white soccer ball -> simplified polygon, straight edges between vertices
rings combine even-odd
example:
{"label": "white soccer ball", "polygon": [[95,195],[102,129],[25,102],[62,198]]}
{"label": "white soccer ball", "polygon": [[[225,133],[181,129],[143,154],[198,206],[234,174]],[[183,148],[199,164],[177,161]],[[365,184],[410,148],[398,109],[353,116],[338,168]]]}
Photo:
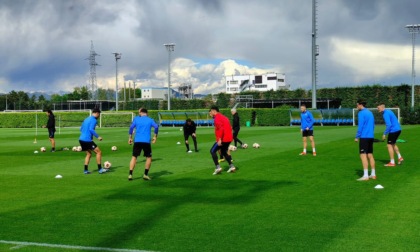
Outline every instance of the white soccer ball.
{"label": "white soccer ball", "polygon": [[109,161],[105,161],[104,164],[104,168],[107,169],[111,168],[111,164],[112,165]]}
{"label": "white soccer ball", "polygon": [[112,146],[111,149],[113,151],[117,151],[117,147],[116,146]]}
{"label": "white soccer ball", "polygon": [[77,151],[77,147],[75,145],[73,148],[72,146],[72,151],[75,152]]}
{"label": "white soccer ball", "polygon": [[231,151],[236,151],[237,149],[237,147],[233,145],[230,145],[228,149]]}
{"label": "white soccer ball", "polygon": [[248,149],[248,144],[244,143],[242,146],[242,148],[246,149],[247,147]]}
{"label": "white soccer ball", "polygon": [[46,148],[45,147],[41,147],[40,150],[42,152],[46,152]]}
{"label": "white soccer ball", "polygon": [[254,143],[253,146],[253,148],[258,148],[256,149],[260,148],[260,145],[258,143]]}
{"label": "white soccer ball", "polygon": [[33,152],[36,154],[39,152],[36,150]]}
{"label": "white soccer ball", "polygon": [[75,147],[78,148],[76,150],[77,152],[81,152],[82,151],[82,147],[80,146]]}

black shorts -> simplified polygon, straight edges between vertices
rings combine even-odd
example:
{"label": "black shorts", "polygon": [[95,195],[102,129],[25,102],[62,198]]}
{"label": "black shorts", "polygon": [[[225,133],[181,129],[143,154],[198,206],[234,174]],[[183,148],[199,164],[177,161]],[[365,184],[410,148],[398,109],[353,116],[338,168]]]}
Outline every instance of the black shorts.
{"label": "black shorts", "polygon": [[222,153],[227,153],[229,146],[231,142],[222,142],[222,144],[220,147],[216,141],[211,148],[210,153],[217,153],[218,150],[221,150]]}
{"label": "black shorts", "polygon": [[93,141],[86,142],[86,141],[79,140],[80,146],[82,147],[82,151],[94,150],[97,146]]}
{"label": "black shorts", "polygon": [[49,138],[54,138],[55,130],[54,128],[49,128],[48,130]]}
{"label": "black shorts", "polygon": [[150,143],[140,142],[134,142],[132,156],[136,157],[137,158],[141,153],[142,150],[143,152],[145,157],[152,157],[151,146],[151,144]]}
{"label": "black shorts", "polygon": [[401,130],[396,132],[390,133],[389,132],[388,137],[387,144],[389,144],[394,145],[396,142],[398,138],[401,133]]}
{"label": "black shorts", "polygon": [[359,153],[362,154],[372,154],[373,152],[373,148],[374,138],[360,138],[359,141]]}
{"label": "black shorts", "polygon": [[302,137],[314,136],[313,135],[313,130],[302,130]]}
{"label": "black shorts", "polygon": [[191,136],[194,140],[195,137],[191,134],[184,134],[184,139],[187,140],[188,140],[189,136]]}

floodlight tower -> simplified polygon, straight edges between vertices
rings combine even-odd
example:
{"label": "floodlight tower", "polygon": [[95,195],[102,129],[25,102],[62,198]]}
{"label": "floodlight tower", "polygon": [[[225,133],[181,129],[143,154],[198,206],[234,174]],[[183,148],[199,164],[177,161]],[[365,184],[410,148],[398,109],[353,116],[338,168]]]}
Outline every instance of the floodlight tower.
{"label": "floodlight tower", "polygon": [[174,43],[170,43],[168,44],[164,44],[168,52],[168,110],[170,110],[170,98],[171,94],[170,90],[171,82],[171,70],[170,66],[171,58],[171,52],[175,51],[174,50],[175,45]]}
{"label": "floodlight tower", "polygon": [[319,54],[319,47],[316,43],[317,33],[317,2],[316,0],[312,0],[312,108],[316,108],[317,106],[316,90],[317,86],[317,57]]}
{"label": "floodlight tower", "polygon": [[96,66],[100,66],[96,61],[96,56],[101,56],[95,52],[94,48],[93,41],[91,41],[91,46],[89,58],[85,59],[88,60],[89,60],[90,70],[90,75],[89,79],[92,95],[91,100],[96,100],[98,99],[97,88],[96,69]]}
{"label": "floodlight tower", "polygon": [[116,65],[116,91],[115,95],[116,107],[115,107],[117,112],[118,110],[118,60],[121,59],[121,53],[112,53],[115,55]]}
{"label": "floodlight tower", "polygon": [[411,100],[411,108],[414,108],[414,97],[415,79],[416,75],[415,70],[415,46],[416,34],[419,33],[420,25],[420,24],[415,24],[411,25],[406,25],[406,27],[411,34],[412,36],[412,81]]}

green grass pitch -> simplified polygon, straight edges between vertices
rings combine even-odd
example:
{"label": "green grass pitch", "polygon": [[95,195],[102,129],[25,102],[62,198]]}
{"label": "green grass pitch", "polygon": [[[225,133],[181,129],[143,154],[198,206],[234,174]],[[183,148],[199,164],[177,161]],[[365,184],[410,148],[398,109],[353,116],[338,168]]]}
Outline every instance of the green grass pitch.
{"label": "green grass pitch", "polygon": [[[180,128],[161,128],[157,142],[153,147],[153,161],[150,173],[151,181],[141,179],[145,158],[139,157],[133,181],[127,180],[131,146],[127,144],[128,128],[100,128],[96,130],[103,138],[103,142],[95,141],[103,151],[103,162],[109,160],[113,165],[109,174],[97,174],[94,159],[90,164],[91,175],[83,175],[83,162],[85,153],[59,150],[63,147],[78,146],[78,128],[64,128],[56,137],[58,151],[34,154],[41,146],[50,147],[46,130],[39,130],[36,144],[34,129],[0,129],[0,251],[88,251],[88,247],[114,249],[157,251],[417,251],[420,247],[420,187],[418,153],[419,126],[404,126],[401,138],[407,141],[398,145],[405,159],[403,165],[392,168],[382,166],[389,160],[385,142],[375,143],[374,148],[378,179],[365,182],[356,181],[362,174],[361,163],[358,154],[358,144],[354,142],[356,127],[315,127],[317,156],[299,156],[302,146],[299,127],[260,127],[242,128],[239,137],[251,147],[247,149],[239,149],[231,155],[238,170],[233,174],[212,175],[214,169],[209,150],[214,141],[213,128],[201,127],[197,129],[199,153],[186,153]],[[47,246],[10,244],[10,241],[44,244]],[[384,127],[376,126],[376,139],[381,137]],[[260,149],[251,148],[255,141],[261,145]],[[377,184],[384,186],[383,190],[373,189]],[[110,151],[112,145],[119,147],[117,152]],[[52,245],[70,245],[72,249]],[[57,174],[63,175],[63,179],[54,179]],[[222,166],[228,168],[226,162]]]}

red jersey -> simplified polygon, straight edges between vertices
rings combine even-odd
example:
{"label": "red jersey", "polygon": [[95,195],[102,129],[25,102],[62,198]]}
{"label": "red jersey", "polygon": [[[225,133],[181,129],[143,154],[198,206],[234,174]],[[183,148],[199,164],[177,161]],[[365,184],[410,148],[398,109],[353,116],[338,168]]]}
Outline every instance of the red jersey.
{"label": "red jersey", "polygon": [[217,113],[214,117],[214,121],[215,131],[216,141],[217,141],[222,138],[222,142],[232,142],[233,138],[233,135],[231,125],[229,119],[225,116],[220,113]]}

